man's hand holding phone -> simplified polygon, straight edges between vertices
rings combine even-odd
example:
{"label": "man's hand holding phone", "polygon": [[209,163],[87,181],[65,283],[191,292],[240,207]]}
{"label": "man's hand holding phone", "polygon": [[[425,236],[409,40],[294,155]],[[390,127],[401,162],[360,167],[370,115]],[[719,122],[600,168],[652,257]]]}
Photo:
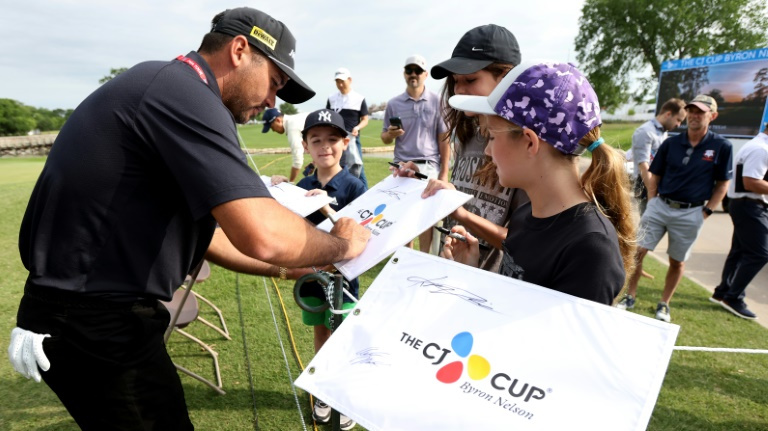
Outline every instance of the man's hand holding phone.
{"label": "man's hand holding phone", "polygon": [[383,135],[382,133],[382,138],[385,143],[390,143],[397,138],[403,135],[405,132],[402,128],[402,122],[399,117],[389,117],[389,125],[387,129]]}

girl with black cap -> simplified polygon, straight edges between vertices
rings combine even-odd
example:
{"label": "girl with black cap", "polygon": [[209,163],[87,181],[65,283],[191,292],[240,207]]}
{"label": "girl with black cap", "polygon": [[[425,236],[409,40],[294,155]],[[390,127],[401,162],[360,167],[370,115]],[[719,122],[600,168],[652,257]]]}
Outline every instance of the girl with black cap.
{"label": "girl with black cap", "polygon": [[[504,27],[491,24],[473,28],[464,34],[454,49],[451,58],[436,65],[431,70],[431,75],[436,79],[447,78],[442,91],[442,113],[454,142],[454,162],[450,183],[432,179],[423,196],[428,197],[441,188],[455,189],[475,196],[445,219],[444,225],[447,229],[459,223],[492,246],[481,251],[479,267],[496,272],[501,262],[501,243],[505,237],[509,218],[514,209],[529,200],[523,190],[502,187],[499,183],[492,165],[484,153],[487,142],[487,135],[483,133],[477,116],[454,109],[447,103],[450,97],[457,94],[487,96],[501,79],[520,62],[521,58],[519,47],[514,35]],[[418,171],[416,165],[406,164],[406,168]],[[407,174],[407,169],[401,169],[394,174]]]}

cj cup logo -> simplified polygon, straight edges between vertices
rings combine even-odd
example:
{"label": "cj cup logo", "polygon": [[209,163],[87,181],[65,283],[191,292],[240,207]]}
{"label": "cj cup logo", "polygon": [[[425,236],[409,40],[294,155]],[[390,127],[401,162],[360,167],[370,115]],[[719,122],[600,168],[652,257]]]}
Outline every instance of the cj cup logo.
{"label": "cj cup logo", "polygon": [[[466,358],[467,372],[470,379],[477,380],[482,380],[490,374],[490,363],[483,357],[479,355],[470,355],[474,342],[472,334],[468,332],[463,332],[454,336],[451,343],[454,352],[462,358]],[[440,382],[448,384],[458,381],[463,373],[464,367],[462,360],[458,360],[445,365],[438,370],[436,377]]]}
{"label": "cj cup logo", "polygon": [[371,230],[373,235],[379,235],[380,231],[391,226],[394,222],[384,218],[384,211],[386,207],[386,204],[379,204],[373,211],[366,209],[359,210],[358,213],[360,220],[360,225],[364,226],[370,230]]}
{"label": "cj cup logo", "polygon": [[[435,376],[438,381],[445,384],[452,384],[457,382],[462,378],[466,367],[466,376],[475,381],[481,381],[491,376],[489,380],[485,382],[471,383],[467,379],[460,385],[460,389],[466,393],[480,394],[489,401],[494,400],[491,394],[496,393],[503,397],[508,394],[525,402],[544,399],[552,391],[522,380],[522,378],[507,372],[495,370],[492,375],[492,368],[490,363],[485,357],[472,353],[474,341],[473,335],[469,332],[460,332],[453,337],[451,343],[451,349],[445,348],[435,342],[427,342],[412,334],[402,332],[400,342],[417,350],[421,350],[422,355],[434,365],[441,365]],[[462,359],[442,364],[454,353]],[[506,402],[506,398],[500,405],[504,407]],[[487,389],[478,389],[484,387],[491,387]]]}

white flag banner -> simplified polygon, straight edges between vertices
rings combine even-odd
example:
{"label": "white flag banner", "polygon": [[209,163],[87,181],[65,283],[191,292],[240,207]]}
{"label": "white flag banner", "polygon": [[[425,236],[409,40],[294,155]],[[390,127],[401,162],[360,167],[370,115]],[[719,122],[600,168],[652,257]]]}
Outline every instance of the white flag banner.
{"label": "white flag banner", "polygon": [[262,175],[261,177],[272,197],[285,207],[302,217],[306,217],[333,201],[333,198],[326,195],[322,195],[306,196],[307,190],[287,182],[271,185],[271,177]]}
{"label": "white flag banner", "polygon": [[354,309],[297,379],[296,384],[370,430],[568,430],[645,431],[658,396],[680,326],[663,322],[405,248],[399,248]]}
{"label": "white flag banner", "polygon": [[[351,217],[370,230],[372,235],[364,251],[355,258],[335,263],[336,268],[350,281],[380,262],[402,245],[407,243],[467,202],[473,196],[454,190],[440,190],[433,196],[423,200],[421,194],[427,186],[427,181],[409,178],[388,176],[337,213],[341,217]],[[322,230],[330,231],[332,227],[331,221],[327,220],[317,226]]]}

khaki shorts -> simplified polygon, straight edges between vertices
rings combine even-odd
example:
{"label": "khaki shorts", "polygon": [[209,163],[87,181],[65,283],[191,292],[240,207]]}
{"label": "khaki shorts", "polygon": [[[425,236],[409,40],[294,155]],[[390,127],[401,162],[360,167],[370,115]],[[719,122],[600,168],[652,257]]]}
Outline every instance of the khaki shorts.
{"label": "khaki shorts", "polygon": [[641,219],[638,234],[638,246],[653,251],[666,232],[669,234],[668,239],[669,244],[667,253],[672,259],[682,262],[686,261],[690,256],[691,249],[701,230],[704,221],[702,207],[700,206],[686,209],[672,208],[660,198],[655,198],[648,201],[647,207]]}

